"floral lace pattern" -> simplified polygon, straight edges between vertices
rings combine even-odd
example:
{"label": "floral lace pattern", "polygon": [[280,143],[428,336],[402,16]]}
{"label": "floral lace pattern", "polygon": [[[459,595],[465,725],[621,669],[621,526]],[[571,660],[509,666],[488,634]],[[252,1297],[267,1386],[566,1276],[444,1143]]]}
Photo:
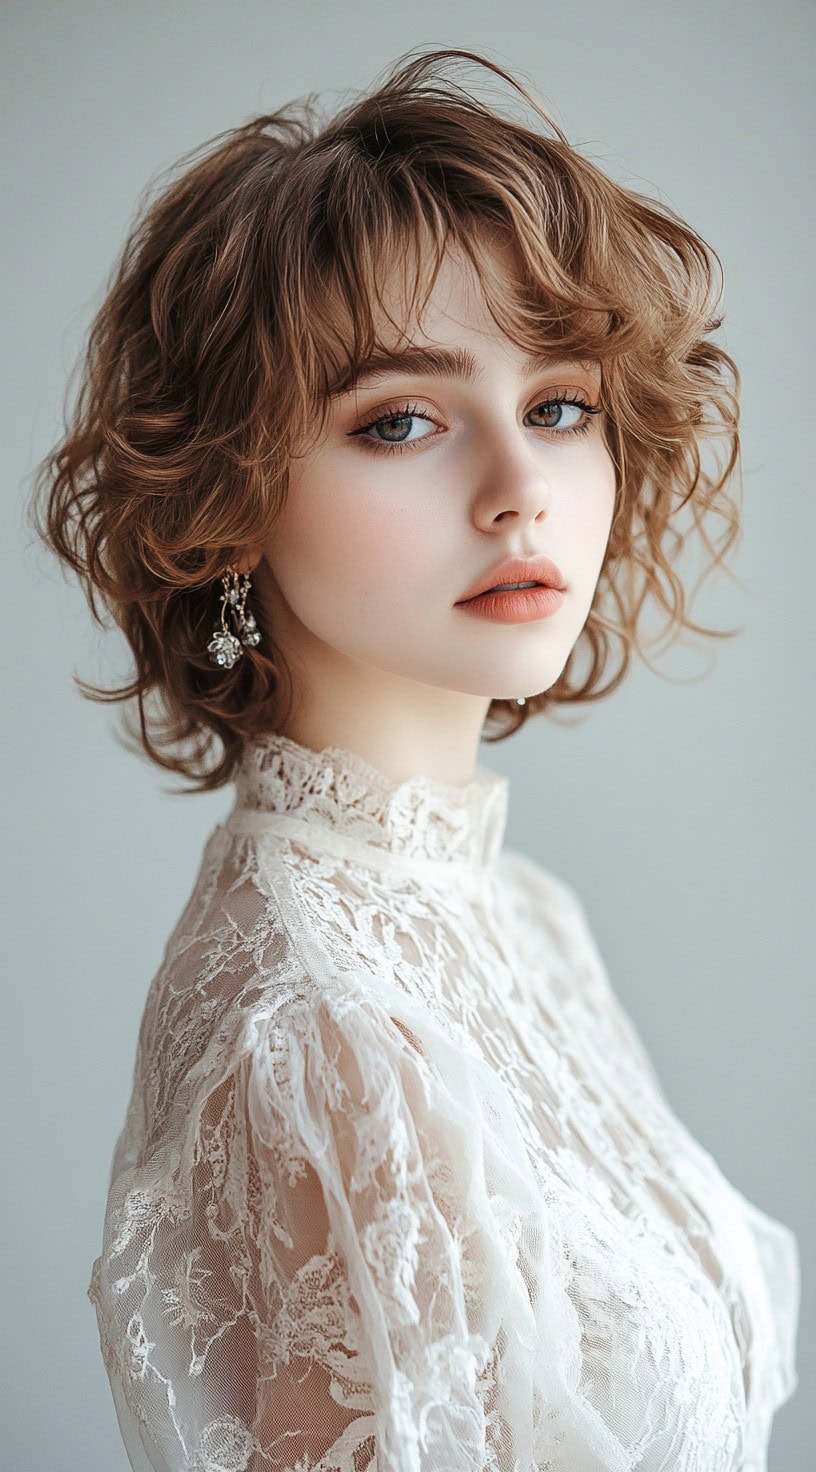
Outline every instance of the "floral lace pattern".
{"label": "floral lace pattern", "polygon": [[764,1472],[773,1413],[794,1391],[800,1272],[796,1237],[741,1196],[670,1110],[634,1026],[616,998],[577,896],[562,880],[503,845],[508,779],[482,767],[464,788],[418,776],[397,784],[353,753],[269,734],[248,746],[236,773],[236,806],[207,842],[198,876],[145,998],[127,1114],[114,1151],[102,1241],[88,1287],[123,1440],[134,1472],[674,1472]]}

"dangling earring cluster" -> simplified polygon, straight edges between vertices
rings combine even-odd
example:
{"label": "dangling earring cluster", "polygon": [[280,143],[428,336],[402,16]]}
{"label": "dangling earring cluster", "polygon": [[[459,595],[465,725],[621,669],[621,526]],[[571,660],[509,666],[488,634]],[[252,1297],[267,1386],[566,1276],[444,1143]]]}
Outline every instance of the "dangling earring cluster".
{"label": "dangling earring cluster", "polygon": [[[220,625],[215,628],[212,638],[207,647],[212,665],[231,669],[244,652],[242,646],[255,647],[260,641],[261,635],[252,612],[246,610],[246,599],[251,587],[249,573],[241,575],[230,565],[221,580],[223,590],[220,617]],[[226,611],[229,606],[235,622],[237,633],[231,632],[226,623]]]}

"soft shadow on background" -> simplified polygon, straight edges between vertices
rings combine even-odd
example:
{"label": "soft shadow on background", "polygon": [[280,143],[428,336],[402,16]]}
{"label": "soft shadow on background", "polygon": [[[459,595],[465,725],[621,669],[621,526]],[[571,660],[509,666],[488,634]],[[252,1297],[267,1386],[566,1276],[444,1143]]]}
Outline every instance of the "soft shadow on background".
{"label": "soft shadow on background", "polygon": [[534,720],[515,740],[481,747],[480,760],[511,777],[507,846],[524,849],[579,890],[616,990],[644,1037],[672,1107],[744,1195],[798,1233],[804,1278],[796,1395],[776,1415],[769,1472],[805,1472],[816,1444],[814,1266],[813,880],[814,866],[814,567],[816,508],[813,461],[814,221],[811,163],[816,10],[790,0],[768,7],[748,0],[683,0],[669,7],[644,0],[569,8],[552,0],[460,0],[389,8],[372,0],[300,4],[75,0],[67,7],[17,0],[1,19],[5,76],[3,492],[7,949],[4,969],[6,1249],[4,1463],[17,1472],[63,1471],[127,1472],[86,1285],[99,1247],[110,1157],[124,1116],[144,995],[192,883],[205,837],[231,804],[232,791],[184,799],[167,795],[173,780],[116,745],[117,711],[82,700],[70,677],[111,684],[130,674],[123,637],[94,628],[81,592],[33,542],[24,518],[30,471],[59,435],[66,379],[143,189],[177,157],[216,133],[305,92],[324,92],[330,110],[411,46],[453,46],[483,51],[530,83],[575,144],[621,182],[667,201],[714,246],[724,264],[726,320],[719,336],[743,373],[744,536],[732,560],[737,582],[716,575],[692,607],[701,622],[744,629],[739,638],[676,652],[659,665],[675,684],[638,664],[623,687],[568,728]]}

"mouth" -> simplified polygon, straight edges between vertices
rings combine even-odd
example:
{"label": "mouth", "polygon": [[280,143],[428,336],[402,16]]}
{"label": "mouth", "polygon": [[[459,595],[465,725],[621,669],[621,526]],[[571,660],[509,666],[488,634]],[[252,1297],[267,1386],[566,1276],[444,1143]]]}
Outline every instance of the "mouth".
{"label": "mouth", "polygon": [[528,581],[530,582],[496,584],[483,590],[467,599],[460,600],[459,606],[490,596],[503,594],[531,592],[535,590],[544,588],[559,591],[551,584],[538,581]]}
{"label": "mouth", "polygon": [[532,581],[528,582],[497,584],[482,591],[484,592],[473,596],[484,596],[492,593],[516,591],[538,587],[551,586],[537,581]]}
{"label": "mouth", "polygon": [[529,585],[492,588],[461,602],[457,605],[470,615],[484,618],[502,624],[514,624],[525,623],[545,618],[554,613],[563,605],[566,591],[541,583]]}
{"label": "mouth", "polygon": [[487,574],[470,587],[468,593],[457,602],[463,604],[488,595],[493,596],[509,593],[520,593],[534,589],[548,588],[554,591],[566,592],[566,583],[557,564],[544,554],[529,558],[507,557],[494,565]]}

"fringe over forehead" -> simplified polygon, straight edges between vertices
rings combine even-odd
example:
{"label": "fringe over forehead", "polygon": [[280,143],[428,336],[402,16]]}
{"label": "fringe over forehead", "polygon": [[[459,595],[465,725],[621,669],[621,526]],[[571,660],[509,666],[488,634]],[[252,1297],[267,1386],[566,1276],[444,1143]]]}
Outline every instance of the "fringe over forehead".
{"label": "fringe over forehead", "polygon": [[[550,132],[539,132],[497,113],[486,103],[437,77],[422,57],[397,72],[375,93],[351,104],[288,159],[276,183],[274,223],[260,249],[268,248],[275,335],[289,340],[289,371],[300,390],[303,414],[311,417],[334,389],[353,382],[366,359],[375,349],[394,350],[419,322],[445,252],[453,246],[474,264],[492,318],[511,341],[529,354],[556,347],[565,357],[600,361],[613,408],[626,421],[625,375],[610,370],[614,360],[626,357],[630,375],[648,384],[650,359],[682,361],[697,338],[716,327],[709,248],[684,222],[613,181],[574,149],[554,121],[530,98]],[[382,289],[398,269],[404,284],[402,321],[389,316]],[[484,247],[500,249],[513,271],[495,275],[485,257]],[[374,324],[389,320],[386,336]]]}

